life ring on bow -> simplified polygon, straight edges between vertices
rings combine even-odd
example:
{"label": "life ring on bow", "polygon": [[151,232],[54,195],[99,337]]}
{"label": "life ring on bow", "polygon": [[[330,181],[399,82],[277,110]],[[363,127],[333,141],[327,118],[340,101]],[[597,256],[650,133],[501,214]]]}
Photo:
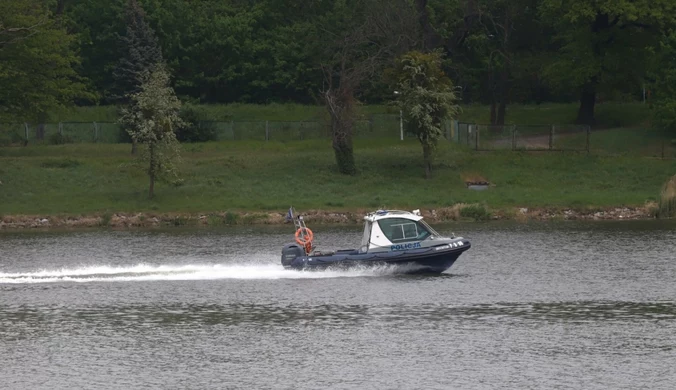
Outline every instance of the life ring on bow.
{"label": "life ring on bow", "polygon": [[299,245],[303,246],[307,246],[307,244],[311,244],[313,240],[313,233],[309,228],[305,227],[301,227],[296,231],[295,236],[295,240]]}

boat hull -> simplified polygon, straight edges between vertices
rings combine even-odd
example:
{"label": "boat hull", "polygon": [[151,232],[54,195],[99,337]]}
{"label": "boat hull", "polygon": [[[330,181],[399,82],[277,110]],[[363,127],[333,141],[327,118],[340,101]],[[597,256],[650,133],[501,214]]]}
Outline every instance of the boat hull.
{"label": "boat hull", "polygon": [[408,274],[427,273],[442,273],[451,267],[463,252],[471,248],[469,241],[463,241],[462,245],[456,247],[449,245],[417,249],[408,251],[397,251],[360,254],[355,252],[342,251],[329,255],[322,255],[298,256],[283,262],[284,267],[290,269],[315,271],[316,270],[365,268],[392,267],[392,272]]}

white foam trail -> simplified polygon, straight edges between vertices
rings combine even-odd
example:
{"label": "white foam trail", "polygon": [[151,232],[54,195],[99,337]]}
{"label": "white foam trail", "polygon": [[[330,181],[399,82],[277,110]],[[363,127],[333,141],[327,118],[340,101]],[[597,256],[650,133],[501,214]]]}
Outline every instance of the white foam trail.
{"label": "white foam trail", "polygon": [[361,269],[342,271],[302,271],[286,270],[280,265],[225,265],[221,264],[209,265],[151,265],[139,264],[131,266],[91,266],[79,268],[52,270],[42,270],[35,272],[13,273],[0,273],[0,284],[22,284],[68,282],[112,282],[135,281],[206,280],[231,279],[308,279],[374,276],[392,273],[389,268]]}

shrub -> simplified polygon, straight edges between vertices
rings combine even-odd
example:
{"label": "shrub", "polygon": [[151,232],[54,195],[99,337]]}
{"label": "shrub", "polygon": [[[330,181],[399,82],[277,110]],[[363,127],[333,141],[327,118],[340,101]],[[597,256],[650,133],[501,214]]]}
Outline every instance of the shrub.
{"label": "shrub", "polygon": [[60,145],[67,144],[75,142],[74,141],[70,136],[61,134],[62,133],[53,133],[49,138],[48,143],[51,145]]}
{"label": "shrub", "polygon": [[482,221],[490,219],[491,215],[489,211],[482,205],[469,205],[464,207],[460,211],[460,215],[461,217],[474,219],[476,221]]}
{"label": "shrub", "polygon": [[665,183],[665,184],[662,190],[659,205],[659,209],[657,212],[657,218],[669,218],[676,217],[676,174]]}
{"label": "shrub", "polygon": [[77,160],[69,158],[63,158],[61,159],[53,159],[42,162],[41,167],[46,168],[59,168],[63,169],[68,168],[73,168],[81,165],[81,162]]}
{"label": "shrub", "polygon": [[216,134],[215,127],[209,122],[200,122],[200,116],[198,110],[191,106],[184,106],[181,110],[179,114],[183,122],[183,125],[176,129],[175,132],[177,139],[181,142],[187,142],[191,143],[196,142],[204,142],[216,140]]}

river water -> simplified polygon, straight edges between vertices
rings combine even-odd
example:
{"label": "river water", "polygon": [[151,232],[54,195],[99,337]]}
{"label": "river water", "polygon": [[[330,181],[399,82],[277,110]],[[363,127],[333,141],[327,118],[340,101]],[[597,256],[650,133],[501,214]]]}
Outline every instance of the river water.
{"label": "river water", "polygon": [[[291,227],[151,230],[144,231],[0,232],[0,389],[319,389],[498,389],[673,389],[676,382],[676,223],[642,222],[554,223],[515,224],[501,223],[445,225],[437,228],[469,238],[474,245],[442,276],[400,276],[386,269],[312,273],[283,270],[279,264],[280,247],[292,238]],[[361,228],[314,228],[319,249],[351,248],[361,241]]]}

